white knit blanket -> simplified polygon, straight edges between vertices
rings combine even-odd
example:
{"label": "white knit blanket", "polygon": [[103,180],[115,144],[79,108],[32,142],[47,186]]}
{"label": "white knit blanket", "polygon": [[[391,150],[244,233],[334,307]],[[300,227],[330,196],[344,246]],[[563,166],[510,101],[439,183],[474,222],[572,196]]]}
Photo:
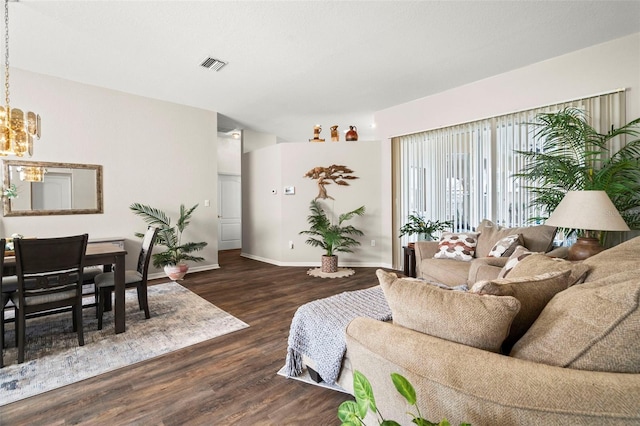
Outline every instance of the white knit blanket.
{"label": "white knit blanket", "polygon": [[345,330],[350,321],[357,317],[368,317],[383,321],[391,320],[391,312],[380,286],[376,286],[371,288],[362,290],[345,292],[326,298],[307,303],[299,307],[292,320],[288,342],[288,348],[286,360],[286,373],[288,377],[300,375],[303,369],[302,356],[307,356],[315,362],[315,369],[326,383],[333,385],[339,376],[343,356],[346,350]]}

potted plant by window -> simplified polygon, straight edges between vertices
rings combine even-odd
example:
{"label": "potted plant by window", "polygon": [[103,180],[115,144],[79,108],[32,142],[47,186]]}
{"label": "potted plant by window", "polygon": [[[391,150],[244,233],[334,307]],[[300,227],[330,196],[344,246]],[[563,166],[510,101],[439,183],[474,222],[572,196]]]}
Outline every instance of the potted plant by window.
{"label": "potted plant by window", "polygon": [[437,220],[433,221],[425,218],[415,212],[407,217],[407,221],[400,229],[400,233],[399,237],[406,235],[418,235],[418,240],[432,240],[436,238],[435,233],[443,231],[451,228],[454,222],[450,221],[443,221]]}
{"label": "potted plant by window", "polygon": [[[585,112],[577,108],[570,107],[554,113],[542,113],[537,115],[533,125],[534,136],[542,142],[541,150],[515,151],[526,160],[524,166],[514,176],[524,180],[525,188],[533,194],[532,205],[538,207],[542,216],[530,219],[537,222],[544,220],[553,212],[568,191],[591,190],[605,190],[631,230],[640,228],[640,214],[638,214],[640,185],[640,117],[617,129],[612,129],[606,134],[598,133],[588,122]],[[615,152],[610,151],[608,141],[617,137],[635,138]],[[604,233],[601,233],[601,244],[604,237]]]}
{"label": "potted plant by window", "polygon": [[[141,217],[150,225],[157,226],[159,229],[157,237],[156,245],[167,247],[165,251],[153,254],[153,265],[158,268],[163,267],[165,272],[170,279],[175,280],[183,279],[188,270],[188,266],[184,261],[204,261],[203,257],[195,256],[190,253],[201,250],[209,243],[205,242],[190,242],[182,243],[182,235],[184,230],[190,222],[189,221],[193,212],[198,206],[197,204],[187,210],[183,203],[180,207],[180,215],[175,226],[171,226],[171,219],[161,210],[143,204],[135,203],[129,207],[135,214]],[[136,236],[143,237],[143,233],[136,233]]]}
{"label": "potted plant by window", "polygon": [[338,219],[338,223],[332,223],[323,209],[321,203],[316,200],[312,200],[310,204],[310,209],[311,213],[307,219],[311,229],[298,233],[311,236],[304,242],[314,247],[321,247],[325,252],[322,258],[322,264],[321,271],[327,273],[337,272],[338,258],[334,253],[341,252],[353,252],[352,248],[361,244],[356,240],[351,236],[362,236],[365,234],[351,225],[343,225],[344,222],[350,220],[356,215],[361,216],[365,213],[365,207],[362,206],[352,211],[340,215]]}

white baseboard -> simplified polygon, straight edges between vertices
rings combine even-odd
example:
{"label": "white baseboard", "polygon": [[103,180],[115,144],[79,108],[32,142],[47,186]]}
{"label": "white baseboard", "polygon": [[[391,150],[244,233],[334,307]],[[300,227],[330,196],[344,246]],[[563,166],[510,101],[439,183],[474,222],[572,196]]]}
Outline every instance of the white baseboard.
{"label": "white baseboard", "polygon": [[[246,253],[241,253],[241,256],[247,258],[279,266],[304,267],[320,267],[322,262],[285,262],[261,257]],[[346,267],[372,267],[379,268],[392,269],[392,264],[382,264],[370,262],[355,262],[351,261],[349,262],[339,262],[339,266]]]}
{"label": "white baseboard", "polygon": [[[209,264],[211,265],[199,266],[189,266],[189,269],[187,275],[190,273],[203,271],[219,269],[220,268],[219,264]],[[165,278],[169,279],[163,271],[148,274],[148,280],[158,279]]]}

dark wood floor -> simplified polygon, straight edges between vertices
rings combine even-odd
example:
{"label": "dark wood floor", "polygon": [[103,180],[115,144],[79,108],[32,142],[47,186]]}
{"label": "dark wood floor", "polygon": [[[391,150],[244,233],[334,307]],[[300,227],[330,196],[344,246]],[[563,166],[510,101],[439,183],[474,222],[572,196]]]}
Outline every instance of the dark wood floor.
{"label": "dark wood floor", "polygon": [[248,328],[147,361],[11,404],[0,408],[0,425],[128,424],[149,425],[340,425],[336,415],[337,407],[348,395],[277,376],[276,372],[284,365],[290,321],[297,307],[309,301],[346,291],[370,287],[377,284],[374,268],[356,268],[356,274],[348,278],[334,279],[313,278],[305,274],[308,268],[274,266],[240,257],[240,250],[220,251],[218,270],[189,274],[181,284],[217,306],[249,324]]}

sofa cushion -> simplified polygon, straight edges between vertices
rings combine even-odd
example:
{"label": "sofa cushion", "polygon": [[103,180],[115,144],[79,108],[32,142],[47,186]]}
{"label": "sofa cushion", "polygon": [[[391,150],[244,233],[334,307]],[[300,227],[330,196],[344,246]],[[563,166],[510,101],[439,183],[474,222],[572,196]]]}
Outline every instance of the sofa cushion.
{"label": "sofa cushion", "polygon": [[487,256],[490,257],[509,257],[514,251],[517,246],[523,245],[522,234],[513,234],[502,238],[497,241],[491,249]]}
{"label": "sofa cushion", "polygon": [[599,253],[583,261],[583,263],[589,266],[590,270],[586,278],[585,282],[591,282],[621,271],[629,270],[633,269],[638,270],[640,265],[638,261],[640,253],[640,237],[636,237]]}
{"label": "sofa cushion", "polygon": [[556,271],[533,276],[512,278],[511,274],[509,278],[476,282],[471,289],[471,293],[487,294],[499,296],[513,296],[521,302],[521,308],[513,322],[508,336],[503,345],[503,351],[508,354],[511,348],[527,331],[537,318],[549,301],[558,293],[568,288],[569,284],[570,268],[563,271]]}
{"label": "sofa cushion", "polygon": [[492,280],[498,278],[498,276],[508,259],[503,257],[495,258],[497,257],[485,257],[483,258],[476,258],[471,263],[468,274],[467,285],[470,287],[477,282],[483,280]]}
{"label": "sofa cushion", "polygon": [[520,303],[516,298],[509,296],[482,295],[459,291],[442,289],[419,279],[399,278],[393,273],[377,270],[377,275],[392,312],[393,322],[404,327],[437,337],[493,352],[498,352],[509,331],[512,322],[520,308]]}
{"label": "sofa cushion", "polygon": [[441,237],[439,243],[438,251],[433,257],[437,259],[452,259],[460,261],[470,261],[474,258],[475,250],[478,240],[478,233],[474,232],[454,233],[448,232],[444,232]]}
{"label": "sofa cushion", "polygon": [[429,281],[435,281],[446,284],[450,286],[454,286],[467,283],[467,278],[473,262],[463,262],[455,260],[443,259],[424,259],[420,264],[421,277]]}
{"label": "sofa cushion", "polygon": [[571,272],[568,282],[569,282],[567,287],[584,282],[585,279],[591,267],[583,262],[574,262],[562,259],[549,257],[543,254],[534,253],[524,258],[514,266],[508,275],[508,278],[514,278],[527,277],[555,271],[563,271],[570,270]]}
{"label": "sofa cushion", "polygon": [[516,343],[511,352],[513,357],[550,365],[585,370],[627,373],[640,373],[640,341],[637,337],[640,329],[640,274],[637,269],[612,275],[590,283],[573,286],[555,296],[547,305],[536,321],[525,335]]}
{"label": "sofa cushion", "polygon": [[509,228],[504,228],[495,224],[492,221],[484,219],[480,224],[477,229],[480,235],[476,249],[476,257],[486,257],[496,242],[505,237],[514,234],[522,234],[524,246],[531,251],[538,252],[546,252],[550,250],[553,244],[553,240],[556,232],[556,228],[546,225],[539,225],[527,227]]}
{"label": "sofa cushion", "polygon": [[526,258],[535,253],[528,250],[528,249],[523,246],[517,246],[516,248],[498,274],[498,278],[505,278],[517,264]]}

